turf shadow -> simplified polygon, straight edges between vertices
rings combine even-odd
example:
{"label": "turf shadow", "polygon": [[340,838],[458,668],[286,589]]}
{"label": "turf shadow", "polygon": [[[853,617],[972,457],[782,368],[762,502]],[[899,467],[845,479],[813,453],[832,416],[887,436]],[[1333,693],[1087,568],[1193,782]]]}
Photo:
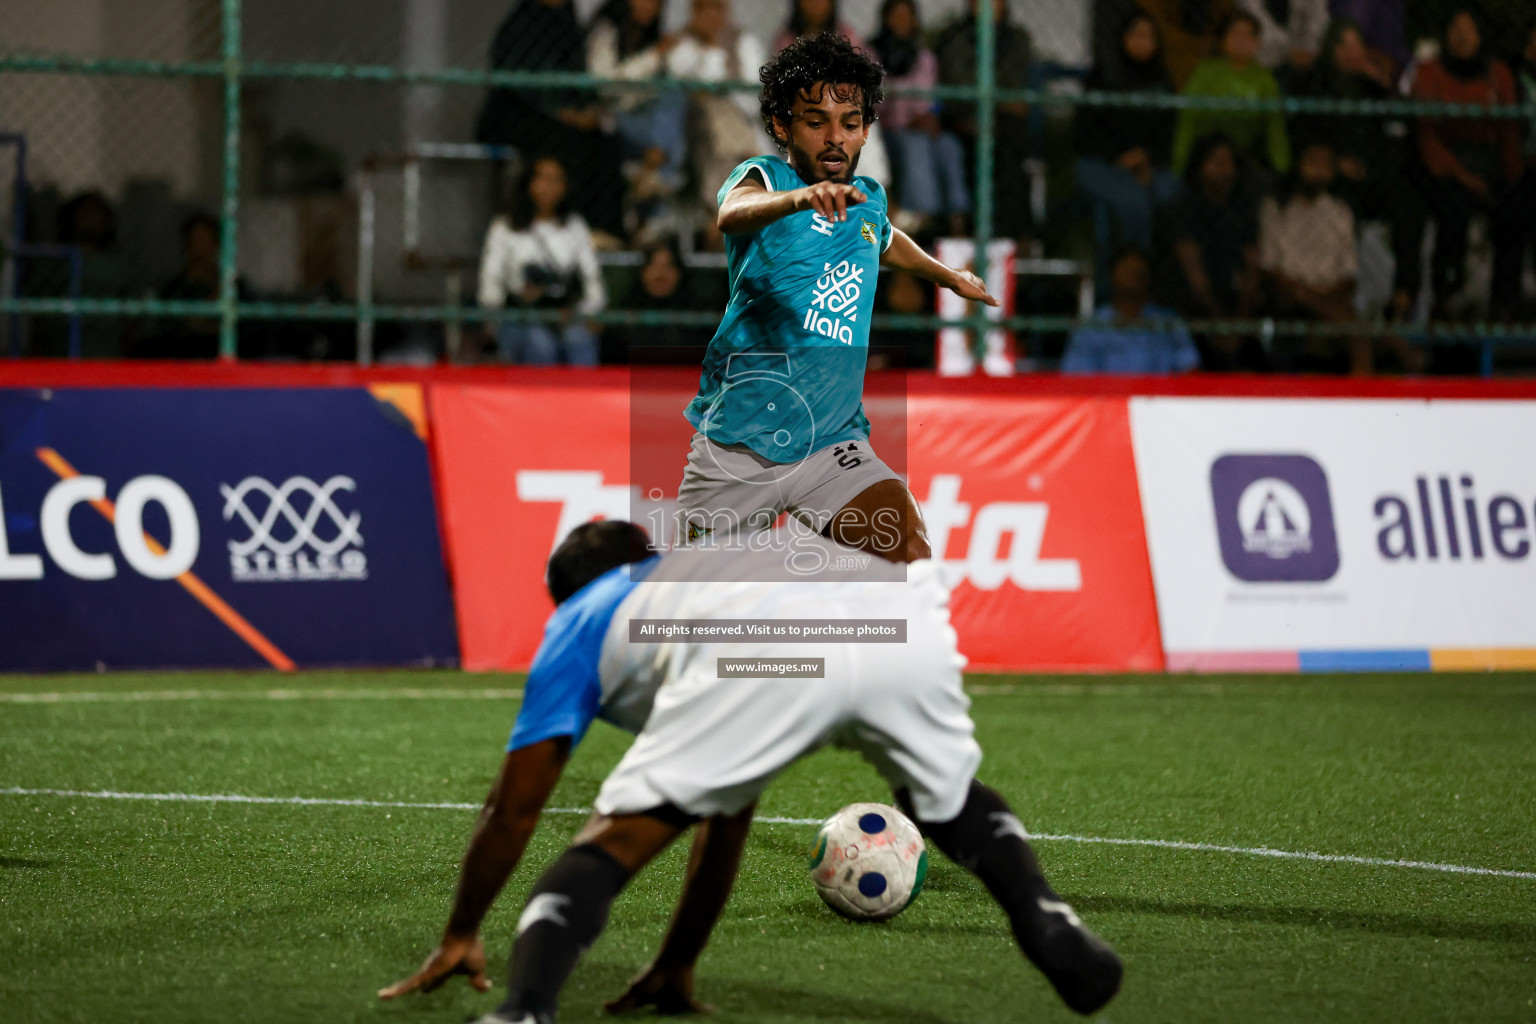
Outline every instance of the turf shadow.
{"label": "turf shadow", "polygon": [[955,1024],[950,1019],[917,1009],[909,1005],[871,999],[867,995],[841,996],[825,991],[808,991],[783,985],[717,976],[699,979],[698,988],[700,998],[721,1010],[739,1013],[755,1007],[781,1015],[804,1020],[856,1020],[866,1022],[889,1022],[893,1024]]}
{"label": "turf shadow", "polygon": [[52,867],[53,861],[24,858],[0,857],[0,869],[16,868],[23,869],[38,869]]}
{"label": "turf shadow", "polygon": [[1066,895],[1066,899],[1082,914],[1121,912],[1226,921],[1308,927],[1336,931],[1362,930],[1380,934],[1412,938],[1425,937],[1530,945],[1536,942],[1536,921],[1460,921],[1422,915],[1366,912],[1312,907],[1261,906],[1168,902],[1144,898]]}

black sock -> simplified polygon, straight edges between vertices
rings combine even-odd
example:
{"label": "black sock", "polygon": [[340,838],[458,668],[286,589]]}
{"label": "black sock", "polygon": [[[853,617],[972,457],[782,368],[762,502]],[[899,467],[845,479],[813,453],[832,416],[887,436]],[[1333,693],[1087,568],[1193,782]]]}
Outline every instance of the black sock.
{"label": "black sock", "polygon": [[540,1022],[553,1020],[560,991],[578,961],[604,929],[610,908],[631,875],[615,858],[596,846],[588,844],[567,849],[536,883],[521,917],[511,959],[508,997],[497,1012],[515,1021],[530,1013]]}
{"label": "black sock", "polygon": [[919,822],[923,832],[952,860],[974,873],[981,880],[1008,917],[1019,948],[1046,975],[1069,1006],[1080,1013],[1092,1013],[1113,997],[1119,986],[1122,966],[1112,950],[1083,926],[1070,907],[1051,889],[1027,840],[1024,828],[1001,794],[973,780],[964,808],[953,820],[941,823]]}

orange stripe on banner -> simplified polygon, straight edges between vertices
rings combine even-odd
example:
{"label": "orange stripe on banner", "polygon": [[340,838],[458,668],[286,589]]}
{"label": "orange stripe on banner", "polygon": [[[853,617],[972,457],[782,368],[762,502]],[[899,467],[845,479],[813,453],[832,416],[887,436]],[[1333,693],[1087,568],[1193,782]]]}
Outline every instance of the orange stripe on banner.
{"label": "orange stripe on banner", "polygon": [[1536,649],[1435,649],[1430,652],[1433,671],[1520,670],[1536,669]]}
{"label": "orange stripe on banner", "polygon": [[[176,581],[238,636],[275,668],[284,671],[296,670],[296,664],[250,623],[207,586],[202,580],[189,570],[176,577]],[[81,475],[71,464],[52,448],[38,448],[35,455],[61,478],[66,479]],[[115,506],[109,499],[91,500],[91,505],[109,521],[115,523]],[[166,549],[154,538],[145,531],[144,539],[150,550],[157,555],[165,554]]]}

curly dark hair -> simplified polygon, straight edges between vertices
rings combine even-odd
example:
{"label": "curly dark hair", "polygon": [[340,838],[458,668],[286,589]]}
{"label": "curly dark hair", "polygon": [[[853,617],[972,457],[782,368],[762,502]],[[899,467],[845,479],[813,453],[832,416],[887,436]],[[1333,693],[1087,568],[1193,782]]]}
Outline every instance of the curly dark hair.
{"label": "curly dark hair", "polygon": [[879,62],[845,38],[829,31],[819,35],[798,39],[778,53],[761,71],[759,77],[762,84],[761,115],[768,132],[776,141],[781,151],[787,150],[787,140],[779,140],[774,125],[775,119],[789,124],[793,104],[797,97],[808,94],[819,83],[824,83],[838,102],[849,102],[860,96],[865,123],[874,123],[876,112],[884,97],[885,70]]}

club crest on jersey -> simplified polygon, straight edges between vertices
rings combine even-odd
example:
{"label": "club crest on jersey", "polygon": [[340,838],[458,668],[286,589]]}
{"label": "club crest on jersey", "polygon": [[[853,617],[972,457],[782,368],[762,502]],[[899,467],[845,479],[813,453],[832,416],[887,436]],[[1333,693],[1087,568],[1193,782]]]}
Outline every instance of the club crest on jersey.
{"label": "club crest on jersey", "polygon": [[878,244],[878,236],[874,226],[867,221],[862,221],[860,231],[861,235],[865,241],[871,244]]}

